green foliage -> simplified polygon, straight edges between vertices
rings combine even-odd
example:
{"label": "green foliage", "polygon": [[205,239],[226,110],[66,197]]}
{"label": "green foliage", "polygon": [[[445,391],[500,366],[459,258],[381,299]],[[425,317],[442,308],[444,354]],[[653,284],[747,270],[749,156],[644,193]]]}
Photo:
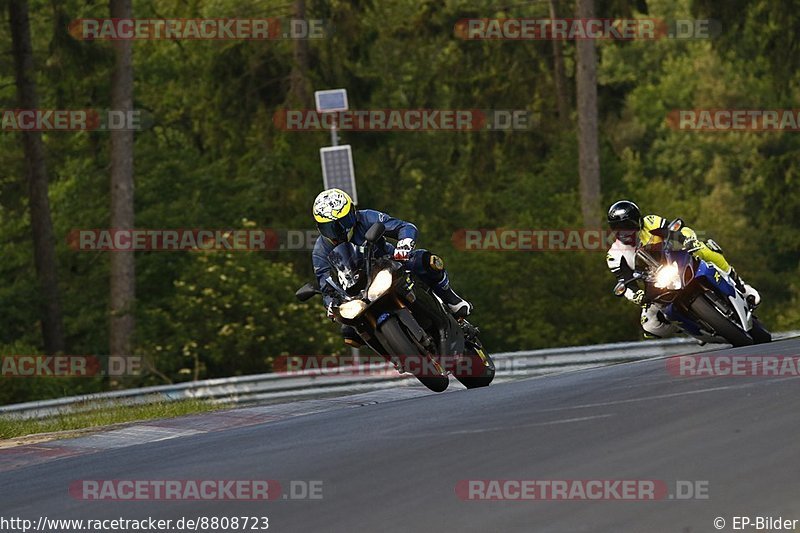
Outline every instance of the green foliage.
{"label": "green foliage", "polygon": [[[348,87],[352,108],[528,109],[537,119],[530,132],[344,132],[343,141],[353,145],[361,204],[413,221],[422,231],[419,244],[444,256],[457,291],[476,303],[475,320],[490,351],[636,339],[639,335],[637,309],[613,297],[603,253],[462,251],[454,245],[453,234],[463,228],[559,229],[581,227],[574,125],[563,131],[556,118],[551,42],[464,41],[454,37],[454,22],[467,17],[547,17],[546,2],[522,3],[499,8],[496,2],[457,0],[330,1],[307,0],[307,18],[323,18],[334,31],[329,38],[309,41],[309,82],[313,88]],[[760,316],[772,329],[800,328],[800,232],[800,137],[795,133],[695,133],[671,129],[664,117],[677,108],[793,107],[798,98],[796,1],[765,1],[650,0],[641,14],[618,2],[598,2],[598,17],[644,16],[674,20],[706,15],[720,20],[724,34],[715,40],[599,42],[600,159],[605,203],[624,197],[636,200],[645,211],[684,218],[691,227],[716,238],[739,271],[765,297]],[[281,132],[271,120],[287,104],[294,43],[290,41],[138,41],[134,44],[135,106],[154,118],[151,127],[135,135],[136,225],[142,228],[195,228],[258,227],[313,229],[309,205],[321,186],[318,149],[328,144],[327,132]],[[120,382],[19,380],[4,386],[0,403],[119,386],[270,371],[275,355],[328,353],[341,349],[336,327],[325,320],[319,300],[298,304],[292,292],[312,275],[308,252],[190,253],[137,252],[137,353],[147,357],[154,371],[143,379]],[[70,353],[104,354],[108,344],[108,254],[70,250],[65,238],[72,229],[109,227],[107,133],[45,133],[67,340]],[[110,42],[75,41],[66,31],[69,19],[107,16],[107,3],[31,0],[31,19],[41,106],[107,109],[113,56]],[[0,134],[0,347],[4,354],[41,352],[37,301],[21,142],[17,134]],[[136,2],[133,11],[139,17],[287,16],[287,1]],[[0,64],[0,107],[15,108],[11,62]],[[574,46],[567,41],[564,51],[569,93],[574,93]],[[0,47],[10,51],[10,32],[0,32]]]}
{"label": "green foliage", "polygon": [[0,345],[4,373],[0,378],[0,404],[21,402],[94,392],[103,385],[100,377],[34,377],[25,375],[15,374],[15,370],[19,371],[16,360],[10,364],[5,360],[5,356],[16,355],[32,355],[41,354],[41,348],[34,344],[28,344],[20,339],[12,343]]}
{"label": "green foliage", "polygon": [[[154,356],[158,368],[199,378],[227,375],[249,374],[268,371],[275,356],[332,353],[337,345],[334,328],[323,325],[324,311],[319,302],[301,303],[295,300],[293,293],[302,283],[289,264],[274,262],[253,252],[235,253],[198,253],[192,257],[175,282],[175,293],[166,308],[149,310],[143,321],[142,345],[145,352]],[[165,338],[166,342],[151,342]]]}
{"label": "green foliage", "polygon": [[99,409],[86,412],[65,413],[42,419],[19,419],[6,416],[0,417],[0,439],[4,439],[37,434],[63,432],[48,436],[50,438],[68,438],[76,435],[71,431],[136,421],[171,418],[223,409],[225,404],[214,404],[203,400],[193,400],[161,401],[139,405],[129,405],[111,402],[101,405]]}

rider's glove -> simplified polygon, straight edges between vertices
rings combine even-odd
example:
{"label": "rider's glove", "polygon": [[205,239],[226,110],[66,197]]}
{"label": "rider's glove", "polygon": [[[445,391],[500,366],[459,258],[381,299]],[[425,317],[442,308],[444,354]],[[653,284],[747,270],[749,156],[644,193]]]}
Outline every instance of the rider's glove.
{"label": "rider's glove", "polygon": [[408,259],[411,251],[415,248],[415,241],[410,238],[406,238],[398,241],[394,251],[394,259],[398,261],[404,261]]}
{"label": "rider's glove", "polygon": [[683,245],[684,250],[690,253],[696,252],[702,248],[702,243],[695,237],[687,237],[684,242]]}
{"label": "rider's glove", "polygon": [[326,307],[326,316],[331,320],[335,320],[335,316],[333,312],[334,303],[330,302]]}
{"label": "rider's glove", "polygon": [[631,301],[640,306],[644,304],[644,298],[645,294],[644,290],[639,289],[641,290],[637,290],[631,298]]}

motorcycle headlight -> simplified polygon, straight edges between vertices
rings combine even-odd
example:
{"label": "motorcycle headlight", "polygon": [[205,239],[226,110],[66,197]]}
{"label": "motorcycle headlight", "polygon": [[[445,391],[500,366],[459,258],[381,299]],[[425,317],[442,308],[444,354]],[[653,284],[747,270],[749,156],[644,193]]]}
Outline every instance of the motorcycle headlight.
{"label": "motorcycle headlight", "polygon": [[681,288],[681,280],[677,266],[674,262],[670,264],[662,266],[657,270],[654,283],[656,287],[671,290],[676,290]]}
{"label": "motorcycle headlight", "polygon": [[348,319],[353,319],[363,312],[367,307],[367,303],[361,300],[351,300],[339,306],[339,312],[342,317]]}
{"label": "motorcycle headlight", "polygon": [[378,272],[368,289],[367,295],[370,300],[376,300],[385,294],[390,288],[392,284],[393,278],[391,271],[387,269],[385,269]]}

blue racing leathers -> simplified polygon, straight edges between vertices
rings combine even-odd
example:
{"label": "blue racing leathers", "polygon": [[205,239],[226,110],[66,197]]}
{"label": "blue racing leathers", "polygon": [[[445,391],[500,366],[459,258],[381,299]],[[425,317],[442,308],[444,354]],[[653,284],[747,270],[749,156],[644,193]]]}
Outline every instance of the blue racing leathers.
{"label": "blue racing leathers", "polygon": [[[357,246],[363,246],[367,243],[365,236],[368,229],[377,222],[381,222],[386,228],[384,236],[392,239],[399,240],[407,238],[417,241],[418,230],[412,223],[401,220],[379,211],[368,209],[359,209],[357,213],[357,219],[350,242]],[[449,283],[446,271],[432,268],[431,263],[431,253],[424,249],[415,249],[409,255],[406,266],[409,270],[430,286],[434,291],[449,290]],[[317,239],[312,254],[312,260],[316,277],[320,287],[325,287],[325,281],[330,275],[330,267],[328,256],[335,246],[332,242],[320,235]],[[391,256],[394,252],[394,246],[383,239],[377,244],[384,249],[382,255]],[[323,301],[326,307],[330,304],[331,298],[323,292]]]}

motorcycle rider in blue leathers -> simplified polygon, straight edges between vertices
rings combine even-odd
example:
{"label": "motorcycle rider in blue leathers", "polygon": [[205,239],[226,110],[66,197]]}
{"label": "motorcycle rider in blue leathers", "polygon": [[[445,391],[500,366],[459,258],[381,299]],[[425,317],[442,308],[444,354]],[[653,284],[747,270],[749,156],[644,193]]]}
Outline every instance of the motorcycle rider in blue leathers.
{"label": "motorcycle rider in blue leathers", "polygon": [[[366,244],[365,234],[374,223],[381,222],[386,228],[385,236],[397,240],[396,247],[382,239],[378,244],[383,246],[383,255],[392,256],[394,260],[406,262],[407,269],[429,285],[434,293],[444,302],[455,317],[462,318],[470,314],[473,306],[454,292],[450,286],[449,279],[441,258],[424,249],[415,248],[419,230],[413,224],[393,217],[383,212],[369,209],[357,209],[349,195],[340,189],[328,189],[319,194],[314,202],[313,212],[320,235],[317,239],[312,254],[312,261],[316,277],[320,287],[324,287],[331,268],[328,257],[333,248],[343,242],[350,242],[358,247]],[[351,326],[343,326],[342,333],[346,343],[355,346],[363,344],[355,331]],[[323,292],[323,301],[331,318],[332,298]]]}

